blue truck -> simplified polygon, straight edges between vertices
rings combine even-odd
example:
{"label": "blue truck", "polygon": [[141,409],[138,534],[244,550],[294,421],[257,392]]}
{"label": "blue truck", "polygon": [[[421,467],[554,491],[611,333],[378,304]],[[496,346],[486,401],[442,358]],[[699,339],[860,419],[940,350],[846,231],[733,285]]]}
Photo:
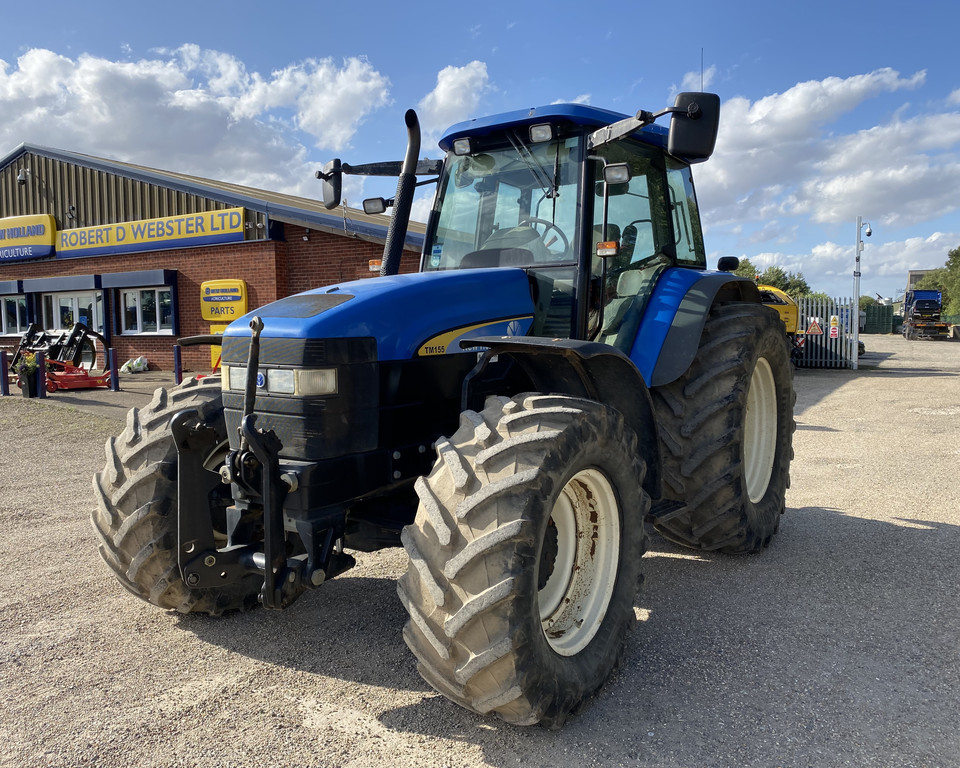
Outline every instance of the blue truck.
{"label": "blue truck", "polygon": [[902,334],[907,340],[926,339],[949,339],[950,325],[941,320],[942,306],[942,294],[940,290],[919,290],[907,291],[904,298]]}
{"label": "blue truck", "polygon": [[[343,174],[397,176],[397,196],[364,201],[370,213],[394,208],[379,277],[317,288],[258,308],[228,327],[222,339],[222,374],[161,391],[149,407],[131,413],[125,431],[107,444],[107,463],[93,480],[98,503],[93,518],[102,557],[129,592],[162,608],[218,615],[255,606],[279,610],[355,565],[354,552],[404,546],[409,562],[397,590],[409,617],[402,632],[424,679],[456,704],[518,724],[559,725],[598,691],[619,659],[633,612],[649,525],[672,542],[699,550],[738,554],[762,551],[779,528],[792,453],[794,391],[786,333],[776,312],[764,306],[754,281],[732,275],[737,259],[722,259],[718,271],[708,271],[691,166],[713,154],[721,106],[715,94],[681,92],[671,108],[629,116],[583,105],[552,105],[471,120],[451,127],[440,141],[443,160],[421,160],[419,123],[413,110],[405,115],[409,147],[402,161],[353,165],[334,159],[317,172],[328,208],[338,206]],[[418,273],[398,274],[414,191],[437,184]]]}

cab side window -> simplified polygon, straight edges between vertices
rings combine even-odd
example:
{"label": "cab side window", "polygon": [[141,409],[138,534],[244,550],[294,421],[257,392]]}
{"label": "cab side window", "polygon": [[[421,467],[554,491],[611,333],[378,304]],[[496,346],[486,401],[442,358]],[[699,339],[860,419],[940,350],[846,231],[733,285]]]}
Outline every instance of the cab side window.
{"label": "cab side window", "polygon": [[706,268],[706,262],[700,220],[690,167],[671,158],[667,158],[667,175],[672,219],[677,260],[684,266]]}

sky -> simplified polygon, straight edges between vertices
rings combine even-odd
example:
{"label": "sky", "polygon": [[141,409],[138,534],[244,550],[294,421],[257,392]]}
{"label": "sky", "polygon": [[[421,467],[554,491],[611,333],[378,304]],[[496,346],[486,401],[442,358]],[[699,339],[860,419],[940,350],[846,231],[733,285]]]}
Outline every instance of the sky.
{"label": "sky", "polygon": [[[861,295],[896,298],[903,291],[908,270],[940,267],[960,241],[960,70],[955,52],[960,6],[938,0],[916,0],[912,3],[836,1],[638,3],[556,0],[546,3],[370,3],[165,1],[160,3],[50,1],[37,4],[6,4],[0,52],[0,157],[24,142],[314,198],[321,196],[314,172],[333,156],[354,163],[402,159],[405,145],[404,110],[416,108],[424,131],[423,156],[440,157],[435,140],[453,123],[473,117],[558,102],[580,102],[629,114],[668,107],[679,90],[708,90],[721,95],[721,125],[715,155],[694,170],[710,267],[723,255],[747,258],[760,269],[773,265],[802,274],[813,289],[839,297],[852,296],[858,215],[873,232],[863,239]],[[364,196],[393,195],[395,183],[346,177],[343,195],[358,208]],[[414,207],[421,214],[430,207],[425,188]]]}

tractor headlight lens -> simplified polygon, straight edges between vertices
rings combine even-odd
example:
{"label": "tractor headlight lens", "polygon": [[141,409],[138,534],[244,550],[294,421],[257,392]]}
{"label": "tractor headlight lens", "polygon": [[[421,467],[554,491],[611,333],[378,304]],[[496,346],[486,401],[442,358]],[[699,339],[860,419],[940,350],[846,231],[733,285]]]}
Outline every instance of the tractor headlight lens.
{"label": "tractor headlight lens", "polygon": [[243,390],[246,376],[246,367],[241,367],[221,365],[221,376],[222,388],[224,391],[231,390]]}
{"label": "tractor headlight lens", "polygon": [[315,369],[311,370],[297,370],[297,393],[301,395],[329,395],[336,394],[338,390],[337,373],[336,369]]}
{"label": "tractor headlight lens", "polygon": [[295,380],[294,371],[289,369],[268,369],[266,372],[266,388],[270,393],[295,394]]}
{"label": "tractor headlight lens", "polygon": [[[288,369],[270,368],[259,371],[264,385],[258,386],[258,391],[270,394],[278,394],[304,396],[332,395],[338,393],[338,381],[336,369]],[[246,385],[247,367],[223,366],[221,373],[223,390],[242,391]]]}
{"label": "tractor headlight lens", "polygon": [[531,143],[540,143],[552,140],[553,136],[552,124],[539,124],[530,126],[529,131],[529,135]]}

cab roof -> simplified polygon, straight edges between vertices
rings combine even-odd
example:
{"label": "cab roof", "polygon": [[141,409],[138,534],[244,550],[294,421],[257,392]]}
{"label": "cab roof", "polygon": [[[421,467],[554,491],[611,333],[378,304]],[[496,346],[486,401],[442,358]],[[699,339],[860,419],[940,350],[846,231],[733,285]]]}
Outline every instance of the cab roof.
{"label": "cab roof", "polygon": [[[554,104],[507,112],[469,120],[451,126],[441,138],[438,145],[445,151],[449,151],[454,140],[463,137],[478,137],[501,131],[507,128],[520,128],[540,123],[554,123],[565,122],[592,128],[600,128],[631,116],[612,111],[581,104]],[[662,148],[666,147],[668,129],[658,125],[648,125],[636,132],[644,141]]]}

